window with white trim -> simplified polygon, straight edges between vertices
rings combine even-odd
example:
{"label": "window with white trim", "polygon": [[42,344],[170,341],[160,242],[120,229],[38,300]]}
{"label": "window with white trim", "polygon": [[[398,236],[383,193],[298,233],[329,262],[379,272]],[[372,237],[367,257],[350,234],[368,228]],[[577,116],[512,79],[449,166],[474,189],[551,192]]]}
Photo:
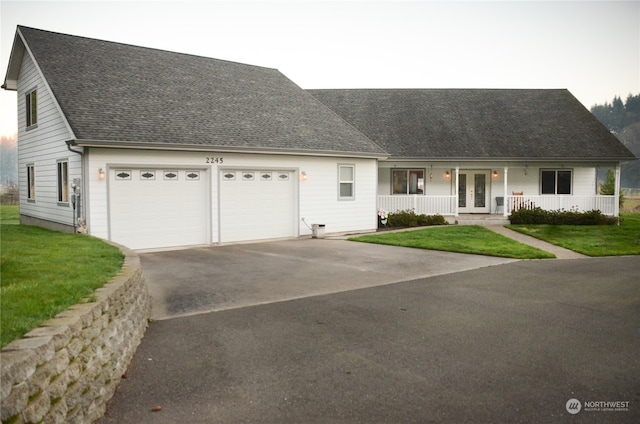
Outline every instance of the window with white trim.
{"label": "window with white trim", "polygon": [[69,203],[69,173],[68,160],[61,160],[57,162],[57,183],[58,203]]}
{"label": "window with white trim", "polygon": [[355,165],[338,165],[339,181],[339,199],[344,200],[355,199]]}
{"label": "window with white trim", "polygon": [[424,194],[424,170],[420,169],[392,169],[392,194],[396,195],[409,194]]}
{"label": "window with white trim", "polygon": [[25,97],[26,124],[27,128],[35,126],[37,123],[37,90],[35,89],[26,94]]}
{"label": "window with white trim", "polygon": [[31,201],[35,201],[35,165],[33,164],[28,164],[27,167],[27,199]]}
{"label": "window with white trim", "polygon": [[554,170],[548,169],[540,171],[540,186],[541,194],[549,194],[553,195],[562,194],[572,194],[572,170]]}

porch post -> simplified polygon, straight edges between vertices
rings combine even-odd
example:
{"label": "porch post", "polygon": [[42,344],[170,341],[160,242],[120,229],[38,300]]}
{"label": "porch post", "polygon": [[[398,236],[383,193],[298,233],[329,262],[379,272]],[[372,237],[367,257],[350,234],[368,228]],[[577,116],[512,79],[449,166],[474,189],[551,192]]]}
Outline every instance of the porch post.
{"label": "porch post", "polygon": [[458,217],[459,215],[459,166],[456,166],[455,171],[455,179],[454,194],[455,192],[454,208],[455,216]]}
{"label": "porch post", "polygon": [[503,208],[503,216],[506,217],[508,216],[507,210],[508,202],[507,194],[508,184],[508,166],[504,166],[504,179],[503,183],[504,187]]}
{"label": "porch post", "polygon": [[619,216],[619,208],[620,186],[620,179],[621,167],[619,161],[616,165],[615,176],[615,180],[614,203],[614,216],[617,217]]}

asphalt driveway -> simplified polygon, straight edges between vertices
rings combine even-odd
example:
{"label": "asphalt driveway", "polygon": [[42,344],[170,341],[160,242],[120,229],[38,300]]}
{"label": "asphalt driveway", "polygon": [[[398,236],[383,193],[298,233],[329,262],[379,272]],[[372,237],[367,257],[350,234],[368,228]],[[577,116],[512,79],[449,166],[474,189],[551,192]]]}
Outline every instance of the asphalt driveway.
{"label": "asphalt driveway", "polygon": [[152,319],[162,319],[313,296],[364,288],[513,262],[512,259],[498,258],[386,246],[327,239],[300,239],[263,243],[241,244],[141,254],[141,262],[153,300]]}
{"label": "asphalt driveway", "polygon": [[[165,258],[163,274],[169,273],[168,257],[181,255],[208,258],[213,270],[221,263],[212,257],[222,253],[229,264],[243,256],[240,249],[249,249],[248,258],[279,254],[299,267],[279,272],[312,283],[323,279],[302,271],[321,272],[337,286],[349,285],[348,276],[362,272],[376,281],[372,287],[277,302],[267,301],[252,306],[227,308],[224,304],[235,296],[218,296],[213,289],[210,300],[222,307],[215,313],[200,313],[206,306],[189,311],[192,315],[152,322],[104,417],[102,423],[224,423],[247,422],[267,423],[494,422],[640,422],[640,257],[530,261],[515,261],[451,273],[438,272],[449,267],[446,253],[429,269],[434,275],[403,282],[396,282],[386,254],[354,253],[363,257],[360,264],[338,248],[334,261],[317,268],[314,246],[305,242],[303,258],[287,256],[288,246],[237,245],[219,252],[198,251],[143,255],[143,268],[147,274],[154,266],[148,259]],[[270,282],[279,273],[250,260],[239,270],[258,282]],[[182,275],[196,282],[207,267],[200,263],[193,263],[194,274]],[[232,274],[223,273],[224,288],[232,294]],[[581,410],[574,416],[566,407],[578,400]],[[369,245],[341,242],[345,245],[366,249]],[[408,251],[400,255],[413,259],[413,250]],[[188,281],[177,283],[187,288]]]}

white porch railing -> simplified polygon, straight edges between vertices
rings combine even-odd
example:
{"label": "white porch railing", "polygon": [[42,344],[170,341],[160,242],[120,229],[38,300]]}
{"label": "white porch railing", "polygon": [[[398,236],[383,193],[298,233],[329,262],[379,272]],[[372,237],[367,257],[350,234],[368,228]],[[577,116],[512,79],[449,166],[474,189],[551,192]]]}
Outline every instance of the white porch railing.
{"label": "white porch railing", "polygon": [[585,212],[595,210],[599,210],[602,214],[613,216],[615,213],[615,208],[616,196],[610,195],[576,196],[566,195],[525,196],[507,196],[506,209],[506,213],[509,214],[513,211],[523,208],[530,209],[538,207],[544,210],[572,210],[578,212]]}
{"label": "white porch railing", "polygon": [[412,210],[417,214],[433,215],[437,214],[445,216],[450,215],[455,215],[456,211],[455,206],[456,196],[437,196],[415,195],[384,195],[378,197],[378,209],[382,209],[392,213],[394,212]]}
{"label": "white porch railing", "polygon": [[[574,210],[578,212],[585,212],[593,210],[599,210],[605,215],[614,216],[616,197],[607,195],[580,196],[560,195],[532,196],[511,196],[506,196],[506,202],[496,210],[496,206],[491,207],[492,212],[508,215],[514,210],[522,208],[532,208],[539,207],[545,210]],[[389,212],[412,210],[417,214],[452,216],[456,215],[456,196],[401,195],[380,195],[378,199],[378,209],[383,209]],[[495,196],[492,200],[493,205],[497,205]]]}

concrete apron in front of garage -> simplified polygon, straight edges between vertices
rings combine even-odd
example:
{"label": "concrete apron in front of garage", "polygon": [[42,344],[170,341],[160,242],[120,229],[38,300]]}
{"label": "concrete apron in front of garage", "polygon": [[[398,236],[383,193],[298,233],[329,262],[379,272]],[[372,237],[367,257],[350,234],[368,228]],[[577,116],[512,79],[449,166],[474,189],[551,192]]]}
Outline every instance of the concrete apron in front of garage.
{"label": "concrete apron in front of garage", "polygon": [[230,245],[141,254],[141,263],[153,301],[152,318],[156,320],[289,300],[395,283],[513,262],[509,259],[387,246],[330,239],[309,239],[305,239]]}

